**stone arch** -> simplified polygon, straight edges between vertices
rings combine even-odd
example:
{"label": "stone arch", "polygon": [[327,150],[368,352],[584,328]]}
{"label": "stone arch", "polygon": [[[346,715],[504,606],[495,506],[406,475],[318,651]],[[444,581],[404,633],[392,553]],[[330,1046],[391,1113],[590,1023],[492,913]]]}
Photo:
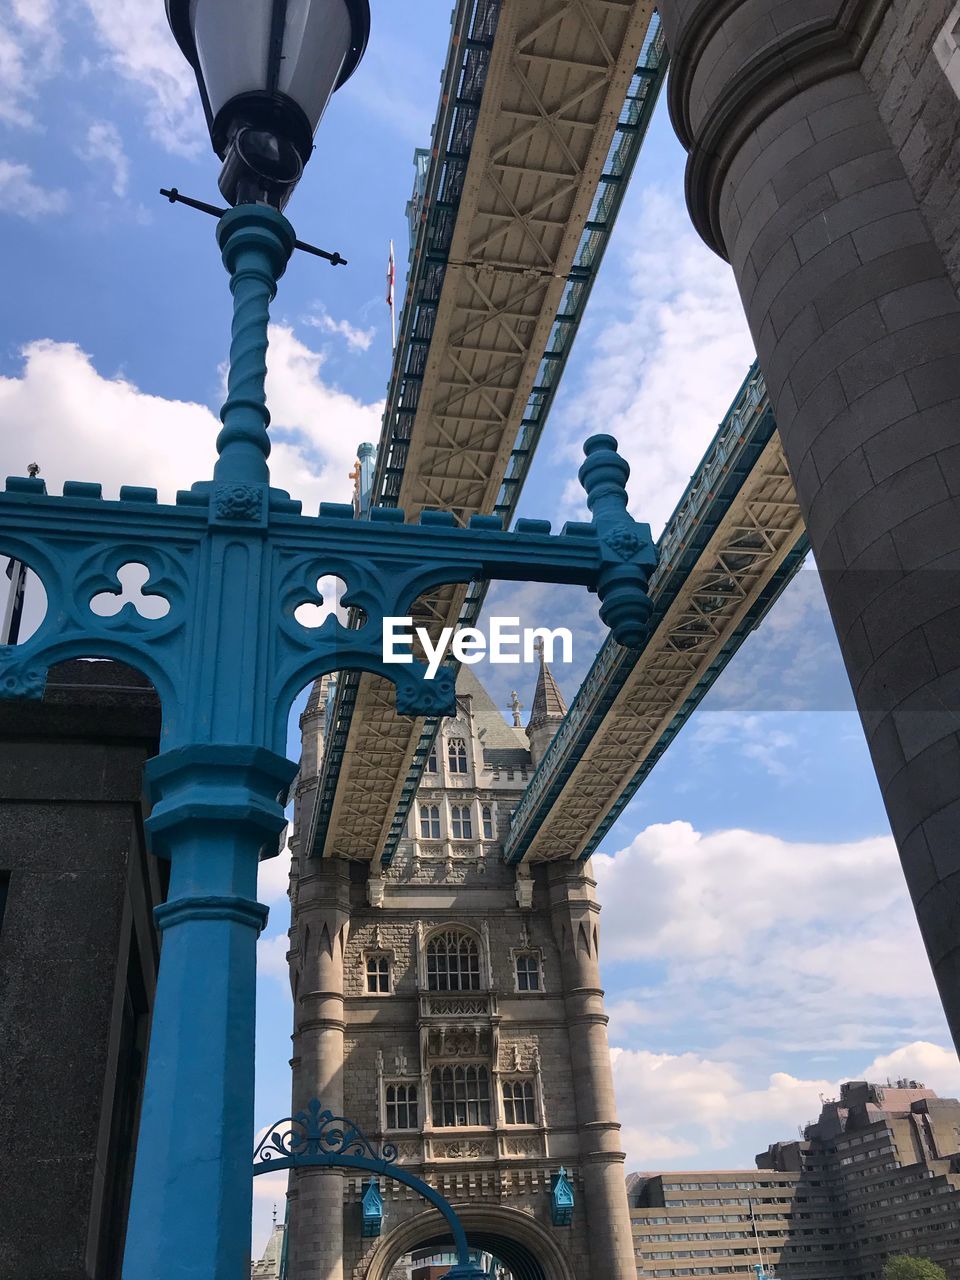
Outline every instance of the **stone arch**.
{"label": "stone arch", "polygon": [[[572,1266],[551,1233],[531,1215],[520,1210],[503,1206],[475,1204],[457,1205],[453,1205],[461,1220],[471,1246],[493,1253],[512,1270],[518,1280],[575,1280]],[[398,1224],[379,1239],[374,1249],[354,1270],[354,1280],[386,1280],[392,1267],[408,1252],[424,1247],[445,1246],[452,1241],[442,1217],[436,1210],[428,1209]]]}

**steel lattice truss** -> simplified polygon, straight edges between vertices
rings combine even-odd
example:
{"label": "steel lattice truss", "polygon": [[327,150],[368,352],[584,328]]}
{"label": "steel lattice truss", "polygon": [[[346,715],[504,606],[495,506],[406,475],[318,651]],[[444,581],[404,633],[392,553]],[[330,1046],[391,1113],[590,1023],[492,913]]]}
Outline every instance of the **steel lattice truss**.
{"label": "steel lattice truss", "polygon": [[[485,85],[470,147],[438,305],[418,390],[416,416],[402,447],[404,466],[396,501],[413,519],[424,506],[452,510],[461,519],[495,510],[524,415],[588,220],[636,68],[653,23],[653,4],[631,0],[529,0],[524,4],[503,4],[484,68]],[[355,686],[349,726],[337,747],[338,773],[332,804],[318,831],[316,814],[305,845],[316,853],[371,860],[381,856],[422,734],[423,721],[398,718],[389,687],[381,678],[363,676]],[[444,588],[421,600],[418,612],[436,628],[457,622],[468,589]],[[452,92],[465,92],[463,81]]]}
{"label": "steel lattice truss", "polygon": [[[805,530],[777,432],[773,433],[730,507],[669,606],[609,708],[600,717],[575,767],[564,766],[564,749],[578,733],[578,723],[593,714],[625,652],[618,645],[607,643],[559,734],[530,785],[515,819],[505,851],[510,860],[579,858],[592,852],[605,820],[631,785],[695,691],[715,668],[718,657],[762,601],[772,582],[805,540]],[[546,811],[536,809],[561,773],[566,777]],[[656,609],[658,586],[672,566],[664,561],[650,587]]]}

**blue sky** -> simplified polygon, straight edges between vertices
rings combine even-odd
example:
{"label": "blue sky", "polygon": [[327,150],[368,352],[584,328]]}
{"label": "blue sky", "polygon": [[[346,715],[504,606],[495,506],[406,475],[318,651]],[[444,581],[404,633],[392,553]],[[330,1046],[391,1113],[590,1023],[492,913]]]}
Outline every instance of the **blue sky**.
{"label": "blue sky", "polygon": [[[732,1167],[813,1115],[820,1095],[848,1076],[911,1074],[950,1094],[960,1090],[960,1077],[925,960],[815,574],[810,565],[743,649],[611,832],[595,862],[604,912],[603,952],[620,1107],[630,1168]],[[166,30],[161,0],[0,0],[0,203],[7,305],[0,320],[0,463],[7,474],[38,460],[54,492],[65,478],[101,480],[108,496],[122,483],[156,484],[166,496],[210,472],[228,334],[229,297],[209,218],[160,200],[161,185],[216,202],[217,163],[208,148],[189,71]],[[352,82],[336,95],[318,134],[316,153],[289,211],[301,237],[346,255],[348,269],[295,256],[274,307],[269,391],[274,419],[274,476],[306,504],[346,498],[356,443],[377,437],[390,360],[388,315],[383,299],[388,240],[396,240],[401,295],[413,148],[428,143],[449,29],[450,0],[420,0],[413,6],[374,2],[370,51]],[[613,430],[634,467],[633,509],[659,532],[751,362],[752,350],[729,270],[696,240],[682,206],[683,157],[660,106],[521,505],[523,515],[579,516],[575,477],[580,441],[594,430]],[[273,903],[260,980],[257,1125],[287,1113],[290,1012],[282,961],[286,915],[283,859],[264,871],[262,896]],[[582,593],[500,586],[487,607],[534,622],[575,626],[575,661],[555,672],[571,698],[602,637],[593,601]],[[533,672],[487,671],[501,706],[515,683],[529,706]],[[258,1188],[255,1248],[265,1239],[275,1187]]]}

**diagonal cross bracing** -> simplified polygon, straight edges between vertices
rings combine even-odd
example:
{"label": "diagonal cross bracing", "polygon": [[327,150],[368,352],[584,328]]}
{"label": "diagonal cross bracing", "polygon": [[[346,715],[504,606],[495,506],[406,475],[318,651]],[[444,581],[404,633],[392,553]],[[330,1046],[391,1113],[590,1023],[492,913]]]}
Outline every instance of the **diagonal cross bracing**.
{"label": "diagonal cross bracing", "polygon": [[[666,60],[658,20],[645,0],[534,0],[501,8],[496,0],[462,0],[455,13],[424,214],[413,259],[378,460],[376,501],[401,506],[412,519],[423,506],[442,506],[464,521],[475,512],[496,512],[510,519],[665,74]],[[437,722],[400,720],[375,677],[340,680],[309,843],[312,852],[389,862]],[[483,598],[483,583],[467,588],[446,588],[421,601],[423,616],[433,627],[474,620]],[[368,752],[374,733],[397,744],[393,764],[374,766]]]}
{"label": "diagonal cross bracing", "polygon": [[504,851],[510,862],[588,857],[750,630],[754,628],[802,562],[806,547],[805,531],[761,376],[755,365],[660,540],[661,563],[651,583],[655,623],[644,649],[632,652],[606,642],[529,785],[514,816]]}

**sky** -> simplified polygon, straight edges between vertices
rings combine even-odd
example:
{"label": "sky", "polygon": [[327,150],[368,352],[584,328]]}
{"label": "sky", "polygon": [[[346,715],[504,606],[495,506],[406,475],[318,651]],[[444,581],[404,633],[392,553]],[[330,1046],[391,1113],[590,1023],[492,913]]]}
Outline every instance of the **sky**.
{"label": "sky", "polygon": [[[629,1169],[745,1168],[770,1141],[791,1137],[846,1078],[916,1076],[948,1096],[960,1093],[960,1074],[930,974],[812,561],[733,661],[625,811],[593,860],[603,910],[601,943],[614,1071]],[[0,472],[13,475],[37,460],[53,493],[65,479],[100,480],[108,497],[123,483],[153,485],[166,497],[211,472],[229,331],[229,297],[209,218],[160,199],[161,185],[216,203],[218,163],[209,148],[190,71],[168,33],[160,0],[0,0],[0,199],[6,304],[0,317]],[[397,243],[398,293],[402,294],[413,149],[428,142],[449,31],[450,0],[417,0],[415,7],[374,0],[370,47],[354,79],[336,94],[318,133],[316,151],[288,212],[302,238],[346,256],[345,269],[296,254],[274,304],[268,378],[275,481],[314,510],[319,500],[347,500],[356,444],[378,438],[391,352],[384,284],[388,241]],[[754,358],[731,272],[694,235],[682,203],[683,158],[660,104],[521,502],[521,515],[579,519],[585,513],[575,477],[582,439],[598,429],[612,431],[632,465],[631,510],[659,533]],[[272,916],[260,945],[257,1126],[288,1114],[291,1011],[285,967],[287,858],[263,864],[260,893]],[[574,662],[554,670],[570,701],[603,636],[593,598],[575,589],[494,585],[486,611],[574,629]],[[488,667],[480,672],[504,710],[514,686],[529,707],[535,671]],[[255,1255],[263,1247],[280,1188],[261,1178],[256,1188]]]}

